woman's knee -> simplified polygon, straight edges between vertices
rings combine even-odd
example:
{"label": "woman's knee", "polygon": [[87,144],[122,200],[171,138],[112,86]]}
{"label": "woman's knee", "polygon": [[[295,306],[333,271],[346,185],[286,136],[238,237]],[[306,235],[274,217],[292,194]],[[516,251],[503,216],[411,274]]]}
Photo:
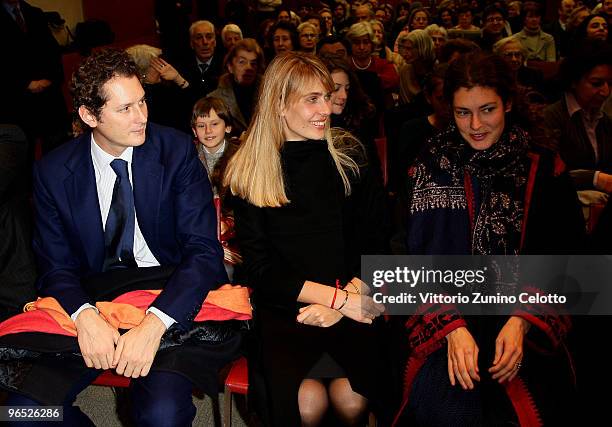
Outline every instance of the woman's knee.
{"label": "woman's knee", "polygon": [[332,381],[330,385],[329,396],[333,407],[338,416],[347,424],[353,424],[360,420],[364,415],[366,411],[368,403],[367,399],[361,395],[353,391],[347,378],[340,378]]}
{"label": "woman's knee", "polygon": [[309,379],[302,380],[298,394],[298,400],[300,415],[303,425],[305,426],[318,425],[323,418],[329,406],[327,391],[323,383],[317,380]]}

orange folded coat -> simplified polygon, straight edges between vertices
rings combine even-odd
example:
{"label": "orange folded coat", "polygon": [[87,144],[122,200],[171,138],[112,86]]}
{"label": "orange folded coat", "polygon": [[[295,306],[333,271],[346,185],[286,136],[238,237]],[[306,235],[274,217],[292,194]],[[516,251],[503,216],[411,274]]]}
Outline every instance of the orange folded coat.
{"label": "orange folded coat", "polygon": [[[76,328],[72,320],[54,297],[44,297],[27,304],[24,308],[24,313],[16,315],[0,323],[0,336],[17,333],[28,332],[43,332],[71,336],[76,336]],[[252,310],[249,298],[249,289],[243,286],[226,284],[215,290],[209,292],[200,310],[194,320],[200,322],[211,320],[215,321],[234,320],[247,320],[252,319]],[[139,325],[146,315],[146,310],[154,301],[161,290],[139,290],[125,293],[109,302],[97,302],[96,306],[101,314],[110,325],[118,329],[129,329]]]}

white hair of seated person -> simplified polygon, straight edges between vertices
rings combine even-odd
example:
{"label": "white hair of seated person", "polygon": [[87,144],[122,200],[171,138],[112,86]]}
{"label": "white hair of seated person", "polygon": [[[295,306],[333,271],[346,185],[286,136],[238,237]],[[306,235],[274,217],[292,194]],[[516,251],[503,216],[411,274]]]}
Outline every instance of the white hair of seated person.
{"label": "white hair of seated person", "polygon": [[125,51],[129,54],[136,64],[140,76],[144,76],[149,68],[150,67],[151,59],[158,57],[162,54],[162,50],[153,46],[145,44],[139,44],[128,47]]}
{"label": "white hair of seated person", "polygon": [[227,47],[225,40],[225,37],[227,33],[233,33],[238,35],[239,39],[243,39],[243,35],[241,30],[239,26],[235,24],[228,24],[223,27],[223,28],[221,32],[221,39],[225,47],[226,46]]}

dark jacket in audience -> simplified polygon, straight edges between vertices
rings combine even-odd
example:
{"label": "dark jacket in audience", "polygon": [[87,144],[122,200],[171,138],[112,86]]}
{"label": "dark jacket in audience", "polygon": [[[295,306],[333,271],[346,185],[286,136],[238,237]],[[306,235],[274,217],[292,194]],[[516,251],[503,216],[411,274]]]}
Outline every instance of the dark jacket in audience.
{"label": "dark jacket in audience", "polygon": [[598,144],[598,153],[597,160],[594,151],[585,129],[580,111],[575,113],[570,117],[565,97],[546,108],[544,112],[544,126],[548,133],[558,144],[560,155],[570,171],[575,171],[572,175],[578,189],[592,189],[594,174],[597,170],[612,174],[612,119],[603,112],[596,129],[596,137]]}

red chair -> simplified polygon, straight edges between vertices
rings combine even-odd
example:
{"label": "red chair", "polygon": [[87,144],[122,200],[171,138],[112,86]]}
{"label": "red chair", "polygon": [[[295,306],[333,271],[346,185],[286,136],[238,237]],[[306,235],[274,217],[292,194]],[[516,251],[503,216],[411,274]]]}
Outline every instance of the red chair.
{"label": "red chair", "polygon": [[113,370],[104,370],[92,383],[92,385],[95,385],[111,387],[127,388],[130,384],[130,378],[116,374]]}
{"label": "red chair", "polygon": [[386,187],[388,180],[387,153],[388,155],[387,144],[387,140],[385,136],[374,139],[378,155],[380,160],[383,177],[383,182]]}
{"label": "red chair", "polygon": [[225,381],[224,392],[223,413],[224,427],[231,427],[232,403],[233,394],[236,393],[246,396],[248,392],[249,383],[248,378],[248,370],[246,358],[243,357],[233,362]]}

